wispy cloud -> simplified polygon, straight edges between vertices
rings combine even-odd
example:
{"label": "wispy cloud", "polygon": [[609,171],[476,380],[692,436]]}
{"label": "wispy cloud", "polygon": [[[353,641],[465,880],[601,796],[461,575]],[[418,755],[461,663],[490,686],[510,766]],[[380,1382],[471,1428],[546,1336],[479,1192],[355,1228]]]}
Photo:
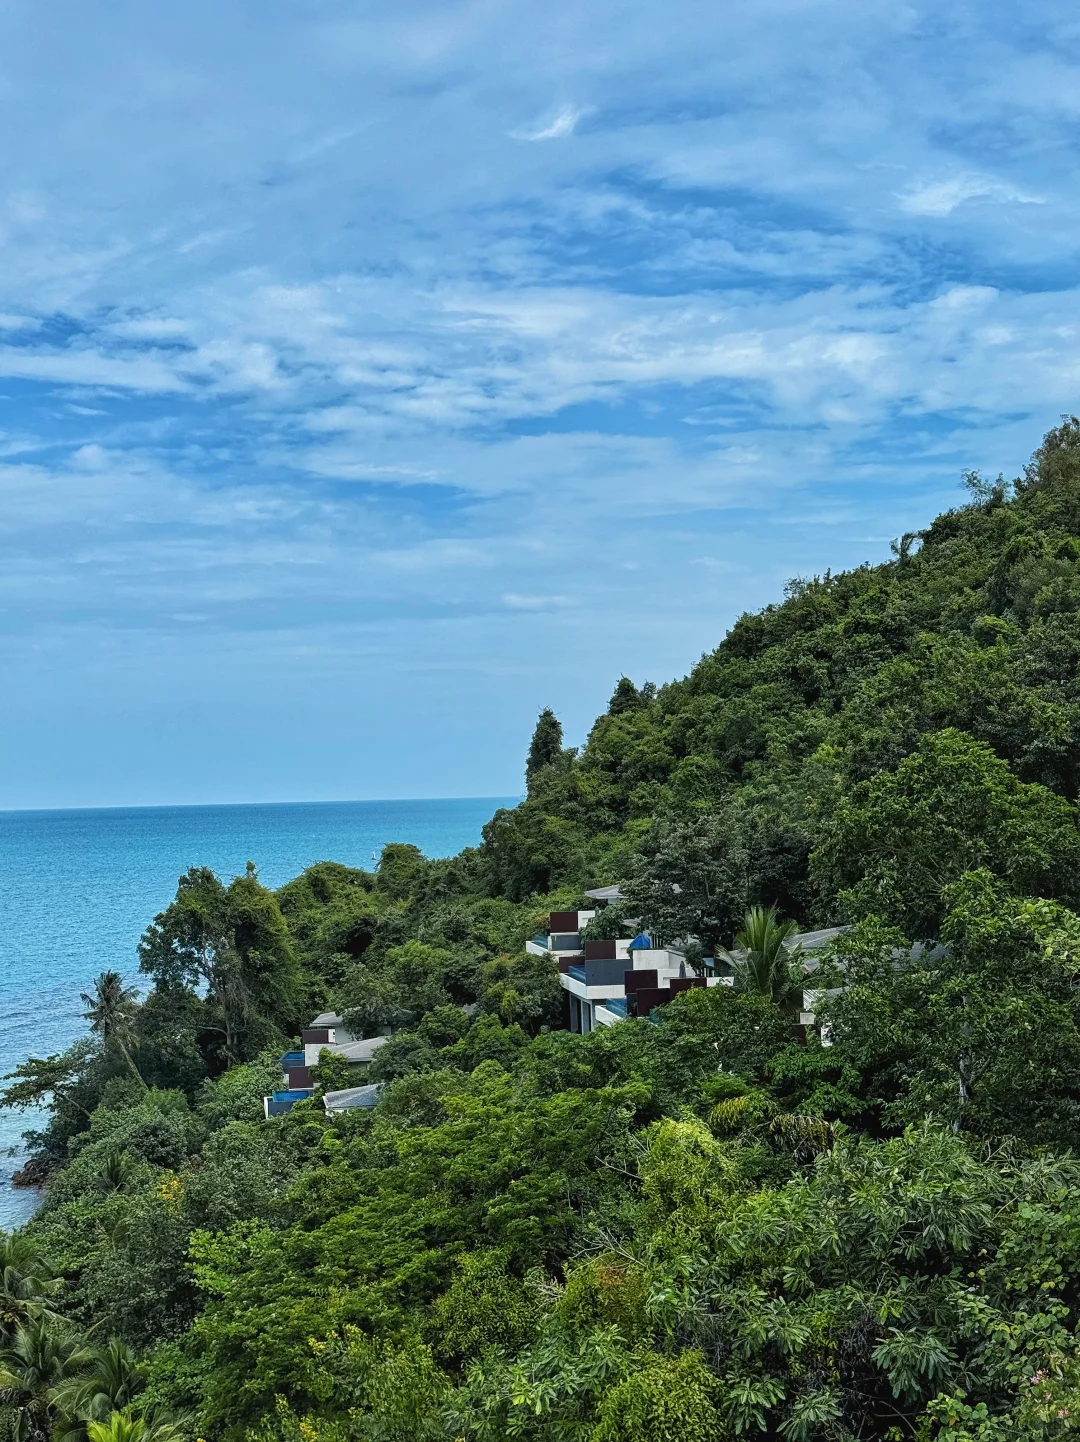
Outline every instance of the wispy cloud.
{"label": "wispy cloud", "polygon": [[1028,194],[989,176],[966,174],[920,183],[903,193],[900,198],[901,209],[913,215],[928,216],[948,216],[967,201],[980,200],[1018,204],[1044,204],[1042,198]]}
{"label": "wispy cloud", "polygon": [[544,594],[532,595],[508,592],[502,598],[505,605],[512,609],[537,612],[545,610],[565,607],[571,604],[570,598],[564,595],[552,594]]}
{"label": "wispy cloud", "polygon": [[150,356],[125,358],[105,355],[94,349],[60,351],[20,349],[0,346],[0,376],[71,385],[113,387],[144,393],[166,393],[187,390],[187,384],[171,367]]}
{"label": "wispy cloud", "polygon": [[580,120],[589,113],[590,107],[580,107],[572,105],[563,105],[553,115],[537,124],[512,130],[510,134],[514,139],[531,142],[539,142],[567,138],[573,135]]}

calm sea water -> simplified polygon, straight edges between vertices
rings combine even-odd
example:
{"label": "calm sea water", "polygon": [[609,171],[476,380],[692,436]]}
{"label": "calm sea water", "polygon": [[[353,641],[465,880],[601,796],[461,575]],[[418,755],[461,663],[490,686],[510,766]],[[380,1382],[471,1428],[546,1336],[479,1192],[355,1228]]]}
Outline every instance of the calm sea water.
{"label": "calm sea water", "polygon": [[[515,805],[516,797],[449,800],[211,806],[0,813],[0,1071],[7,1072],[31,1055],[47,1055],[64,1047],[84,1030],[79,995],[102,969],[113,968],[137,977],[136,943],[149,920],[171,900],[180,874],[193,864],[209,866],[226,879],[242,872],[248,860],[255,861],[264,884],[275,888],[313,862],[326,859],[366,867],[387,841],[415,843],[429,858],[451,855],[479,841],[481,827],[499,805]],[[0,1227],[14,1226],[30,1215],[37,1201],[34,1193],[11,1188],[8,1179],[21,1160],[21,1134],[37,1118],[0,1109]]]}

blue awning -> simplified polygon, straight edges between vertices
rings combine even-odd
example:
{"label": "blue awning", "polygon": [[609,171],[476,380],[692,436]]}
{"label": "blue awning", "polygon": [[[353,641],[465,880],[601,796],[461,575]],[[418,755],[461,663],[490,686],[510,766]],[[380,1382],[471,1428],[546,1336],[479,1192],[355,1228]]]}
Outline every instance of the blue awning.
{"label": "blue awning", "polygon": [[629,942],[629,949],[652,949],[653,945],[650,937],[644,932],[640,932]]}

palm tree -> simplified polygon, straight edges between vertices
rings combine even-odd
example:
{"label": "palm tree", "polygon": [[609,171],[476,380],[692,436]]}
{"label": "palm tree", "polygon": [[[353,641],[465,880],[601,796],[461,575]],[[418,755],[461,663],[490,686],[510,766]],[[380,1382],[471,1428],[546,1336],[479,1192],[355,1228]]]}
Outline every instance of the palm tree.
{"label": "palm tree", "polygon": [[184,1435],[182,1427],[172,1423],[158,1421],[145,1417],[134,1417],[129,1410],[115,1411],[105,1420],[88,1422],[87,1427],[89,1442],[176,1442]]}
{"label": "palm tree", "polygon": [[799,946],[790,940],[799,931],[796,921],[780,921],[775,908],[752,907],[745,913],[743,928],[735,937],[733,951],[718,950],[733,967],[736,983],[740,990],[769,998],[779,1006],[789,1006],[802,983],[802,969],[798,959]]}
{"label": "palm tree", "polygon": [[51,1389],[50,1400],[62,1419],[55,1429],[56,1442],[80,1442],[87,1437],[87,1426],[92,1422],[107,1422],[113,1413],[130,1405],[140,1388],[140,1379],[133,1354],[123,1342],[114,1338],[103,1347],[93,1349],[88,1356],[84,1371],[66,1378]]}
{"label": "palm tree", "polygon": [[115,1411],[106,1419],[88,1423],[88,1434],[92,1442],[146,1442],[147,1434],[147,1424],[143,1419],[133,1417],[128,1411]]}
{"label": "palm tree", "polygon": [[106,1155],[99,1173],[98,1182],[102,1192],[110,1193],[124,1190],[131,1178],[133,1171],[131,1159],[125,1151]]}
{"label": "palm tree", "polygon": [[48,1299],[61,1285],[54,1277],[37,1246],[29,1239],[19,1234],[0,1233],[0,1346],[9,1345],[20,1327],[43,1316],[52,1316],[48,1309]]}
{"label": "palm tree", "polygon": [[116,1045],[134,1075],[146,1087],[145,1083],[130,1054],[128,1044],[132,1038],[132,1025],[139,994],[136,988],[126,987],[119,972],[110,969],[103,972],[95,979],[93,993],[81,993],[81,999],[85,1005],[84,1018],[90,1022],[91,1030],[99,1036],[105,1049]]}
{"label": "palm tree", "polygon": [[51,1399],[53,1390],[70,1377],[84,1369],[89,1360],[89,1351],[81,1338],[57,1327],[47,1318],[42,1316],[17,1330],[11,1345],[0,1351],[0,1399],[14,1408],[14,1442],[42,1442],[50,1436],[55,1413]]}

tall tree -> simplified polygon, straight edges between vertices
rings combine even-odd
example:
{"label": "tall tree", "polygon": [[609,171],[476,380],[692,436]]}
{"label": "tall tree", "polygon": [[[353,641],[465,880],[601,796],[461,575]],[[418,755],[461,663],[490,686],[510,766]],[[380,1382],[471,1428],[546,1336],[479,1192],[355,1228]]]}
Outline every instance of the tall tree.
{"label": "tall tree", "polygon": [[560,759],[562,752],[563,730],[560,722],[550,708],[545,708],[540,714],[531,740],[526,763],[526,784],[530,789],[537,775],[542,769],[555,763]]}
{"label": "tall tree", "polygon": [[95,979],[93,993],[80,993],[85,1007],[83,1017],[90,1022],[91,1031],[99,1036],[106,1053],[114,1047],[120,1052],[132,1073],[145,1087],[145,1082],[136,1066],[129,1049],[133,1039],[133,1024],[138,1002],[138,990],[132,987],[125,987],[122,976],[116,970],[106,970]]}
{"label": "tall tree", "polygon": [[655,938],[667,942],[690,936],[700,937],[709,949],[717,944],[721,936],[730,934],[747,908],[749,860],[745,826],[736,825],[724,810],[685,820],[658,820],[644,837],[634,863],[634,870],[623,890],[630,914],[637,913]]}
{"label": "tall tree", "polygon": [[90,1037],[81,1037],[64,1052],[46,1057],[30,1057],[3,1078],[12,1084],[0,1092],[0,1106],[25,1109],[51,1104],[55,1119],[57,1113],[65,1110],[84,1119],[88,1118],[99,1094],[90,1079],[100,1065],[100,1049]]}
{"label": "tall tree", "polygon": [[220,1015],[226,1059],[241,1062],[282,1030],[291,1031],[296,1025],[302,993],[301,981],[291,939],[275,895],[260,884],[254,867],[250,862],[245,874],[225,887],[211,869],[195,866],[181,877],[174,902],[154,919],[140,942],[140,967],[162,990],[203,989]]}
{"label": "tall tree", "polygon": [[608,706],[608,715],[615,716],[639,709],[643,703],[641,694],[632,680],[626,676],[622,676],[617,683]]}
{"label": "tall tree", "polygon": [[825,897],[838,899],[840,909],[854,920],[873,912],[918,939],[936,936],[943,914],[942,889],[966,872],[985,867],[1015,893],[1044,896],[1073,905],[1080,903],[1080,839],[1075,808],[1040,784],[1023,783],[989,746],[954,728],[927,734],[894,771],[882,771],[855,787],[832,807],[811,865]]}

